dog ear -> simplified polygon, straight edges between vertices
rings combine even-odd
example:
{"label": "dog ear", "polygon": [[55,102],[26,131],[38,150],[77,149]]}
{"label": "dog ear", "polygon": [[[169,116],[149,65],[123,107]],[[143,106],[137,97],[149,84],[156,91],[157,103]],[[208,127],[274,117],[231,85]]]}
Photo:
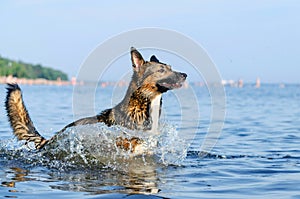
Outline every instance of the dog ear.
{"label": "dog ear", "polygon": [[139,69],[145,62],[141,54],[133,47],[131,47],[131,57],[132,65],[134,68],[134,69],[138,71]]}
{"label": "dog ear", "polygon": [[156,57],[155,55],[152,55],[150,59],[151,62],[154,62],[159,63],[159,61]]}

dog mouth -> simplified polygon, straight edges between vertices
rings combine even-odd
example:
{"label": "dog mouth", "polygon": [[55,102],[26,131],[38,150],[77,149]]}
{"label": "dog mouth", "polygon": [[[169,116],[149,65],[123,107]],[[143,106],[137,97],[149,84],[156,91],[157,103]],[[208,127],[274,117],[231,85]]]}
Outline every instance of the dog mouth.
{"label": "dog mouth", "polygon": [[182,87],[182,82],[173,83],[161,82],[163,83],[159,83],[158,82],[159,86],[169,89],[174,89]]}
{"label": "dog mouth", "polygon": [[165,79],[158,81],[157,84],[158,87],[161,92],[166,92],[168,90],[176,89],[182,87],[182,86],[186,79],[187,75],[185,73],[175,72],[173,75]]}

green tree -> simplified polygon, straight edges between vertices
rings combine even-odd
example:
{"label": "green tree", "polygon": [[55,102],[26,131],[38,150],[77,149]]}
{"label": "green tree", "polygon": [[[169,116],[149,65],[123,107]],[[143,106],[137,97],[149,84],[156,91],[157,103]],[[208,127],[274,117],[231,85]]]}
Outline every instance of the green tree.
{"label": "green tree", "polygon": [[49,67],[44,67],[40,64],[32,65],[34,64],[25,63],[21,61],[17,62],[0,56],[0,76],[5,76],[12,75],[19,78],[31,78],[29,79],[43,78],[49,80],[55,80],[59,77],[63,80],[68,80],[68,76],[64,73],[62,71],[53,69]]}

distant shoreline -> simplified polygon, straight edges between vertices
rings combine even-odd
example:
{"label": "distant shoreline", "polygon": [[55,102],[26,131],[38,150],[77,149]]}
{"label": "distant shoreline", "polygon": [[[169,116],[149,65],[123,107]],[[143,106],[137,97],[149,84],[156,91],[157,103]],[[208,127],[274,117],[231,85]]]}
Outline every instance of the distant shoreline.
{"label": "distant shoreline", "polygon": [[49,80],[41,78],[34,79],[20,78],[15,77],[11,76],[1,76],[0,79],[0,84],[15,83],[19,84],[32,85],[68,85],[72,85],[83,84],[83,82],[77,82],[75,78],[71,78],[73,79],[70,81],[62,80],[59,78],[56,80]]}

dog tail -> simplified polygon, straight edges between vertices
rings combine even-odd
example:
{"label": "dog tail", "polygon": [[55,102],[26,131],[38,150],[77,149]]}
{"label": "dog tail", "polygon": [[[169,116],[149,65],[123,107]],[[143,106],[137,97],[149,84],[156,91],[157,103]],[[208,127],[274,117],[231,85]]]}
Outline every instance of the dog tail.
{"label": "dog tail", "polygon": [[7,95],[6,99],[5,104],[6,109],[8,118],[14,134],[18,139],[19,140],[25,140],[27,145],[28,142],[34,142],[35,146],[36,149],[40,149],[48,142],[45,138],[40,135],[34,126],[32,121],[24,104],[22,97],[22,93],[20,87],[16,84],[7,84]]}

